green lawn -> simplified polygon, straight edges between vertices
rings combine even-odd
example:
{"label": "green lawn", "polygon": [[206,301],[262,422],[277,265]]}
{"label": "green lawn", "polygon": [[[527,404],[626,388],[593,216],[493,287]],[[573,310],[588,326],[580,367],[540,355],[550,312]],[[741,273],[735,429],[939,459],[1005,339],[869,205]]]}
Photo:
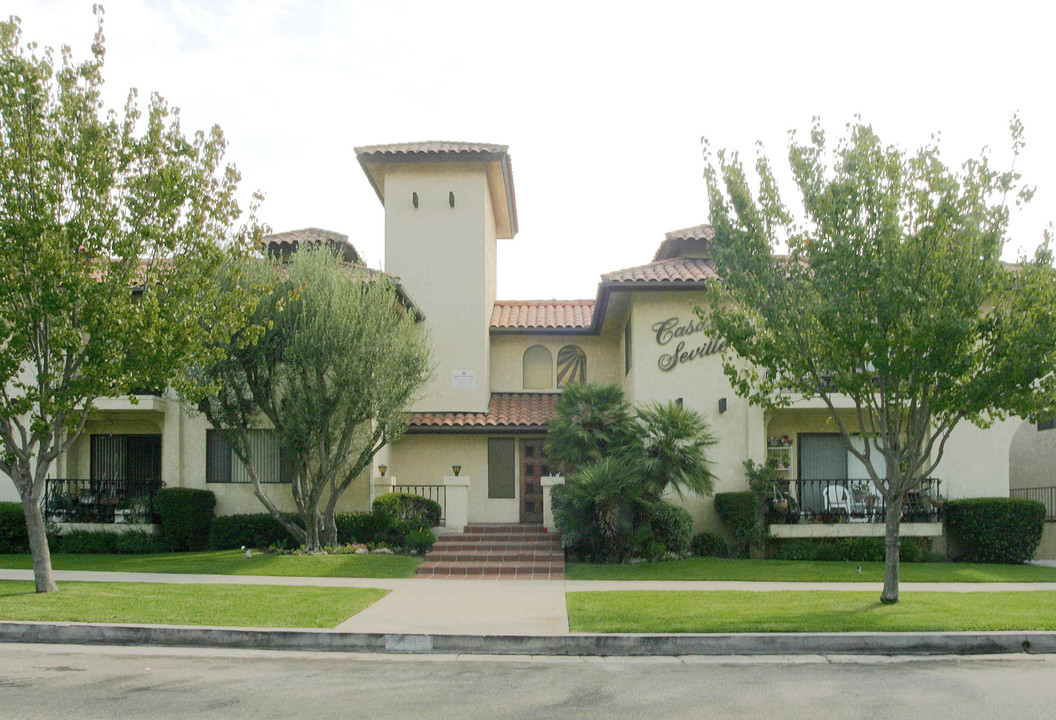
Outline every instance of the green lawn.
{"label": "green lawn", "polygon": [[770,592],[672,591],[569,592],[566,597],[572,632],[622,633],[708,633],[787,632],[1056,630],[1056,591],[957,593],[902,593],[900,603],[888,606],[879,604],[879,592],[787,591]]}
{"label": "green lawn", "polygon": [[[74,555],[52,554],[53,568],[57,570],[73,570],[200,574],[324,577],[400,578],[413,576],[422,558],[390,555],[271,555],[255,552],[251,558],[246,558],[243,550],[136,555]],[[0,555],[0,568],[17,569],[32,569],[32,564],[30,555],[8,555]]]}
{"label": "green lawn", "polygon": [[56,593],[36,594],[32,582],[0,581],[0,620],[233,626],[238,627],[306,628],[332,628],[386,595],[388,591],[375,589],[281,586],[63,582]]}
{"label": "green lawn", "polygon": [[[631,565],[568,563],[565,576],[569,580],[679,580],[810,582],[883,582],[883,563],[782,561],[778,560],[752,560],[709,558],[689,558],[685,559]],[[900,579],[905,582],[1056,582],[1056,568],[1030,565],[1004,565],[953,563],[901,563]]]}

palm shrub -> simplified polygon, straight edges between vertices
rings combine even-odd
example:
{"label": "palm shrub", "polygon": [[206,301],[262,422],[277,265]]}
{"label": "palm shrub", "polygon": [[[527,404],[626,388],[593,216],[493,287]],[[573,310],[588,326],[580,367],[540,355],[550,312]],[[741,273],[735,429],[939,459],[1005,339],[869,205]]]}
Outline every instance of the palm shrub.
{"label": "palm shrub", "polygon": [[574,559],[600,561],[626,558],[640,521],[657,501],[647,493],[634,468],[611,456],[585,466],[568,477],[564,485],[554,489],[553,504],[555,521],[562,534],[562,544]]}
{"label": "palm shrub", "polygon": [[636,432],[628,404],[624,399],[622,390],[615,384],[585,384],[573,383],[567,387],[555,407],[555,416],[550,422],[546,450],[547,454],[563,473],[569,475],[586,466],[625,449],[634,443]]}
{"label": "palm shrub", "polygon": [[682,498],[687,491],[703,495],[713,492],[714,478],[706,451],[717,442],[708,424],[699,413],[672,402],[664,403],[652,403],[638,409],[636,413],[636,439],[625,459],[637,464],[643,480],[650,492],[658,496],[670,487]]}

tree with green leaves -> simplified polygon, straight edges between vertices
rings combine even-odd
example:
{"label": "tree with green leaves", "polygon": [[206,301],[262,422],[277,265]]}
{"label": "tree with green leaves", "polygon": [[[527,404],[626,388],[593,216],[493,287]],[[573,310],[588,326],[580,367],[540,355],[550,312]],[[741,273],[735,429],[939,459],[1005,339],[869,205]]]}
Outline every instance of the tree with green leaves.
{"label": "tree with green leaves", "polygon": [[[791,134],[788,163],[802,198],[802,214],[794,214],[783,204],[769,158],[760,150],[755,169],[759,184],[755,194],[737,154],[705,151],[707,188],[715,237],[710,250],[723,281],[711,286],[708,308],[698,310],[699,317],[729,343],[723,366],[737,393],[766,408],[786,407],[798,397],[821,399],[851,454],[863,463],[886,508],[886,570],[881,602],[898,602],[899,527],[904,498],[938,467],[951,432],[964,421],[983,427],[1010,414],[1027,417],[1056,405],[1056,278],[1046,242],[1033,258],[1012,266],[1002,263],[1009,216],[1008,201],[1027,202],[1032,193],[1013,169],[994,170],[985,153],[954,170],[943,164],[936,142],[910,153],[882,143],[870,126],[855,123],[832,149],[817,119],[806,143]],[[1014,155],[1022,149],[1022,128],[1016,118],[1012,124]]]}
{"label": "tree with green leaves", "polygon": [[[245,328],[223,344],[220,361],[193,368],[190,375],[208,390],[197,405],[228,442],[234,455],[245,465],[257,498],[300,544],[310,551],[335,543],[336,535],[334,512],[343,493],[370,466],[379,448],[396,440],[406,428],[406,409],[425,385],[431,375],[431,351],[425,331],[401,300],[394,280],[360,265],[344,263],[331,247],[302,244],[287,262],[259,261],[239,279],[247,289],[269,288]],[[265,491],[249,440],[253,429],[271,429],[288,459],[297,518],[288,517]]]}
{"label": "tree with green leaves", "polygon": [[[165,387],[176,368],[189,356],[208,357],[210,343],[226,335],[253,303],[250,297],[235,294],[220,304],[211,280],[219,266],[241,256],[255,232],[255,222],[236,228],[240,212],[236,197],[239,175],[233,167],[222,165],[226,142],[219,128],[185,137],[177,113],[158,94],[141,110],[133,89],[122,114],[104,110],[101,96],[104,56],[101,9],[97,8],[99,26],[89,59],[77,63],[65,46],[58,61],[50,48],[39,55],[34,44],[23,45],[18,18],[0,24],[0,439],[0,469],[14,480],[26,516],[37,592],[56,591],[40,505],[49,468],[80,436],[98,397],[128,395],[134,387]],[[207,327],[197,320],[208,313]]]}
{"label": "tree with green leaves", "polygon": [[546,449],[547,455],[554,460],[560,471],[566,475],[618,451],[630,444],[636,435],[630,409],[618,385],[606,383],[572,383],[567,386],[555,408],[555,417],[550,421]]}
{"label": "tree with green leaves", "polygon": [[670,487],[682,498],[687,491],[701,495],[711,495],[714,485],[714,475],[706,453],[718,442],[701,414],[673,402],[663,403],[651,403],[637,409],[635,441],[630,447],[626,461],[636,464],[651,493],[659,497]]}

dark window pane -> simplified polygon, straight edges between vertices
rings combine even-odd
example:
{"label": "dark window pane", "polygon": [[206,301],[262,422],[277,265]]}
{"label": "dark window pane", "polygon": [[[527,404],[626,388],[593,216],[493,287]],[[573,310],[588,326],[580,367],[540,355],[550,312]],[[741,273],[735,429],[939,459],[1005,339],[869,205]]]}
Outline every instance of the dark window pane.
{"label": "dark window pane", "polygon": [[488,442],[488,498],[515,498],[515,468],[516,464],[515,449],[515,442],[513,438],[490,438]]}

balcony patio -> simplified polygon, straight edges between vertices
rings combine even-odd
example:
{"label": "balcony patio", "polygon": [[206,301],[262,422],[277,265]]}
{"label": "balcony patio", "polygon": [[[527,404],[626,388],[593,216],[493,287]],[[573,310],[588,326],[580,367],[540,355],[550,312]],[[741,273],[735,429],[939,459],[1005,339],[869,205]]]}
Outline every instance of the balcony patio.
{"label": "balcony patio", "polygon": [[162,484],[160,479],[132,479],[110,478],[106,479],[48,478],[41,504],[45,518],[51,522],[60,523],[126,524],[141,523],[152,523],[154,519],[154,499]]}

